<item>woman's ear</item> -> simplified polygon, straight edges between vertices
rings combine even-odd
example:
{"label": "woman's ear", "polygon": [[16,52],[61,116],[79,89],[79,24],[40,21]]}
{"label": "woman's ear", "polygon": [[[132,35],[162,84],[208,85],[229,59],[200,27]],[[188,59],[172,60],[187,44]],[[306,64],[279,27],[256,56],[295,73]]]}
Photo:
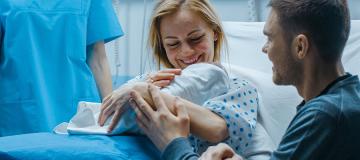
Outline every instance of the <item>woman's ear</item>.
{"label": "woman's ear", "polygon": [[214,32],[214,41],[215,43],[218,39],[218,33],[214,31],[213,34]]}
{"label": "woman's ear", "polygon": [[306,35],[302,34],[299,34],[299,35],[295,37],[293,46],[295,50],[296,56],[299,59],[303,59],[307,56],[309,49],[309,40]]}

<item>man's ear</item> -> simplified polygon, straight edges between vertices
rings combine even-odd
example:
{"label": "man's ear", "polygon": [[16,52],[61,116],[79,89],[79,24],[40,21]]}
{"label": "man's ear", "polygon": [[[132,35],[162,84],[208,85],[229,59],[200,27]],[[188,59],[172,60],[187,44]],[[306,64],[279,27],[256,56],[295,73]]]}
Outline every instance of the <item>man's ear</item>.
{"label": "man's ear", "polygon": [[309,48],[309,40],[307,36],[303,34],[300,34],[295,37],[293,42],[293,46],[295,50],[296,56],[296,58],[300,59],[300,60],[305,58],[308,54]]}

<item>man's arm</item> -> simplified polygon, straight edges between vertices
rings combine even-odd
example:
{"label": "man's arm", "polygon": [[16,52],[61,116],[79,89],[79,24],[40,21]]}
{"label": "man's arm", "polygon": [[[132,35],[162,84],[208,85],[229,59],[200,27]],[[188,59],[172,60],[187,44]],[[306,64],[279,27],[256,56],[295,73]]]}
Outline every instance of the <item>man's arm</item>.
{"label": "man's arm", "polygon": [[199,156],[198,154],[194,152],[187,138],[181,137],[179,138],[173,139],[166,147],[162,152],[162,156],[161,154],[162,159],[167,160],[198,160]]}
{"label": "man's arm", "polygon": [[87,60],[87,63],[90,67],[94,76],[96,83],[101,99],[102,100],[110,93],[112,92],[112,83],[109,65],[105,49],[105,46],[103,41],[99,42],[98,42],[93,45],[93,49],[89,51],[93,52]]}

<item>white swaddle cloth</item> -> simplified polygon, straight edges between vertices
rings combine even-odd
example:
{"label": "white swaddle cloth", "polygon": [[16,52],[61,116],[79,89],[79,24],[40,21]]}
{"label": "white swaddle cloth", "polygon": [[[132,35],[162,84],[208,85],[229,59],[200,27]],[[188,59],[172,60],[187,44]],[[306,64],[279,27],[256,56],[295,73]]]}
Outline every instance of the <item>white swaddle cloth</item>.
{"label": "white swaddle cloth", "polygon": [[[196,104],[201,105],[206,101],[212,98],[223,94],[227,92],[230,85],[229,78],[225,70],[218,66],[213,64],[203,63],[195,64],[189,66],[182,71],[181,75],[175,77],[169,86],[161,89],[161,92],[163,92],[186,99]],[[106,133],[112,118],[111,116],[102,127],[98,125],[97,120],[100,113],[100,103],[84,102],[79,102],[76,115],[71,119],[69,123],[62,123],[54,128],[54,132],[60,134],[93,134],[114,135],[124,133],[139,133],[139,129],[135,121],[135,112],[131,109],[124,112],[118,124],[111,133]]]}

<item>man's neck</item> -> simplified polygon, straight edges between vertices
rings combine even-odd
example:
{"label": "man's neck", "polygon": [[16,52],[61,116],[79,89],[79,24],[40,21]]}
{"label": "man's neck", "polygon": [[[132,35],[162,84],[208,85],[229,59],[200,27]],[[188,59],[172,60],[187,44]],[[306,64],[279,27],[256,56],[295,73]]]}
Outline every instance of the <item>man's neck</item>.
{"label": "man's neck", "polygon": [[302,83],[297,84],[296,87],[300,95],[304,98],[305,102],[306,102],[320,95],[323,90],[331,83],[341,76],[345,75],[345,72],[341,63],[341,62],[336,63],[338,64],[315,64],[307,65],[304,69],[304,75]]}

